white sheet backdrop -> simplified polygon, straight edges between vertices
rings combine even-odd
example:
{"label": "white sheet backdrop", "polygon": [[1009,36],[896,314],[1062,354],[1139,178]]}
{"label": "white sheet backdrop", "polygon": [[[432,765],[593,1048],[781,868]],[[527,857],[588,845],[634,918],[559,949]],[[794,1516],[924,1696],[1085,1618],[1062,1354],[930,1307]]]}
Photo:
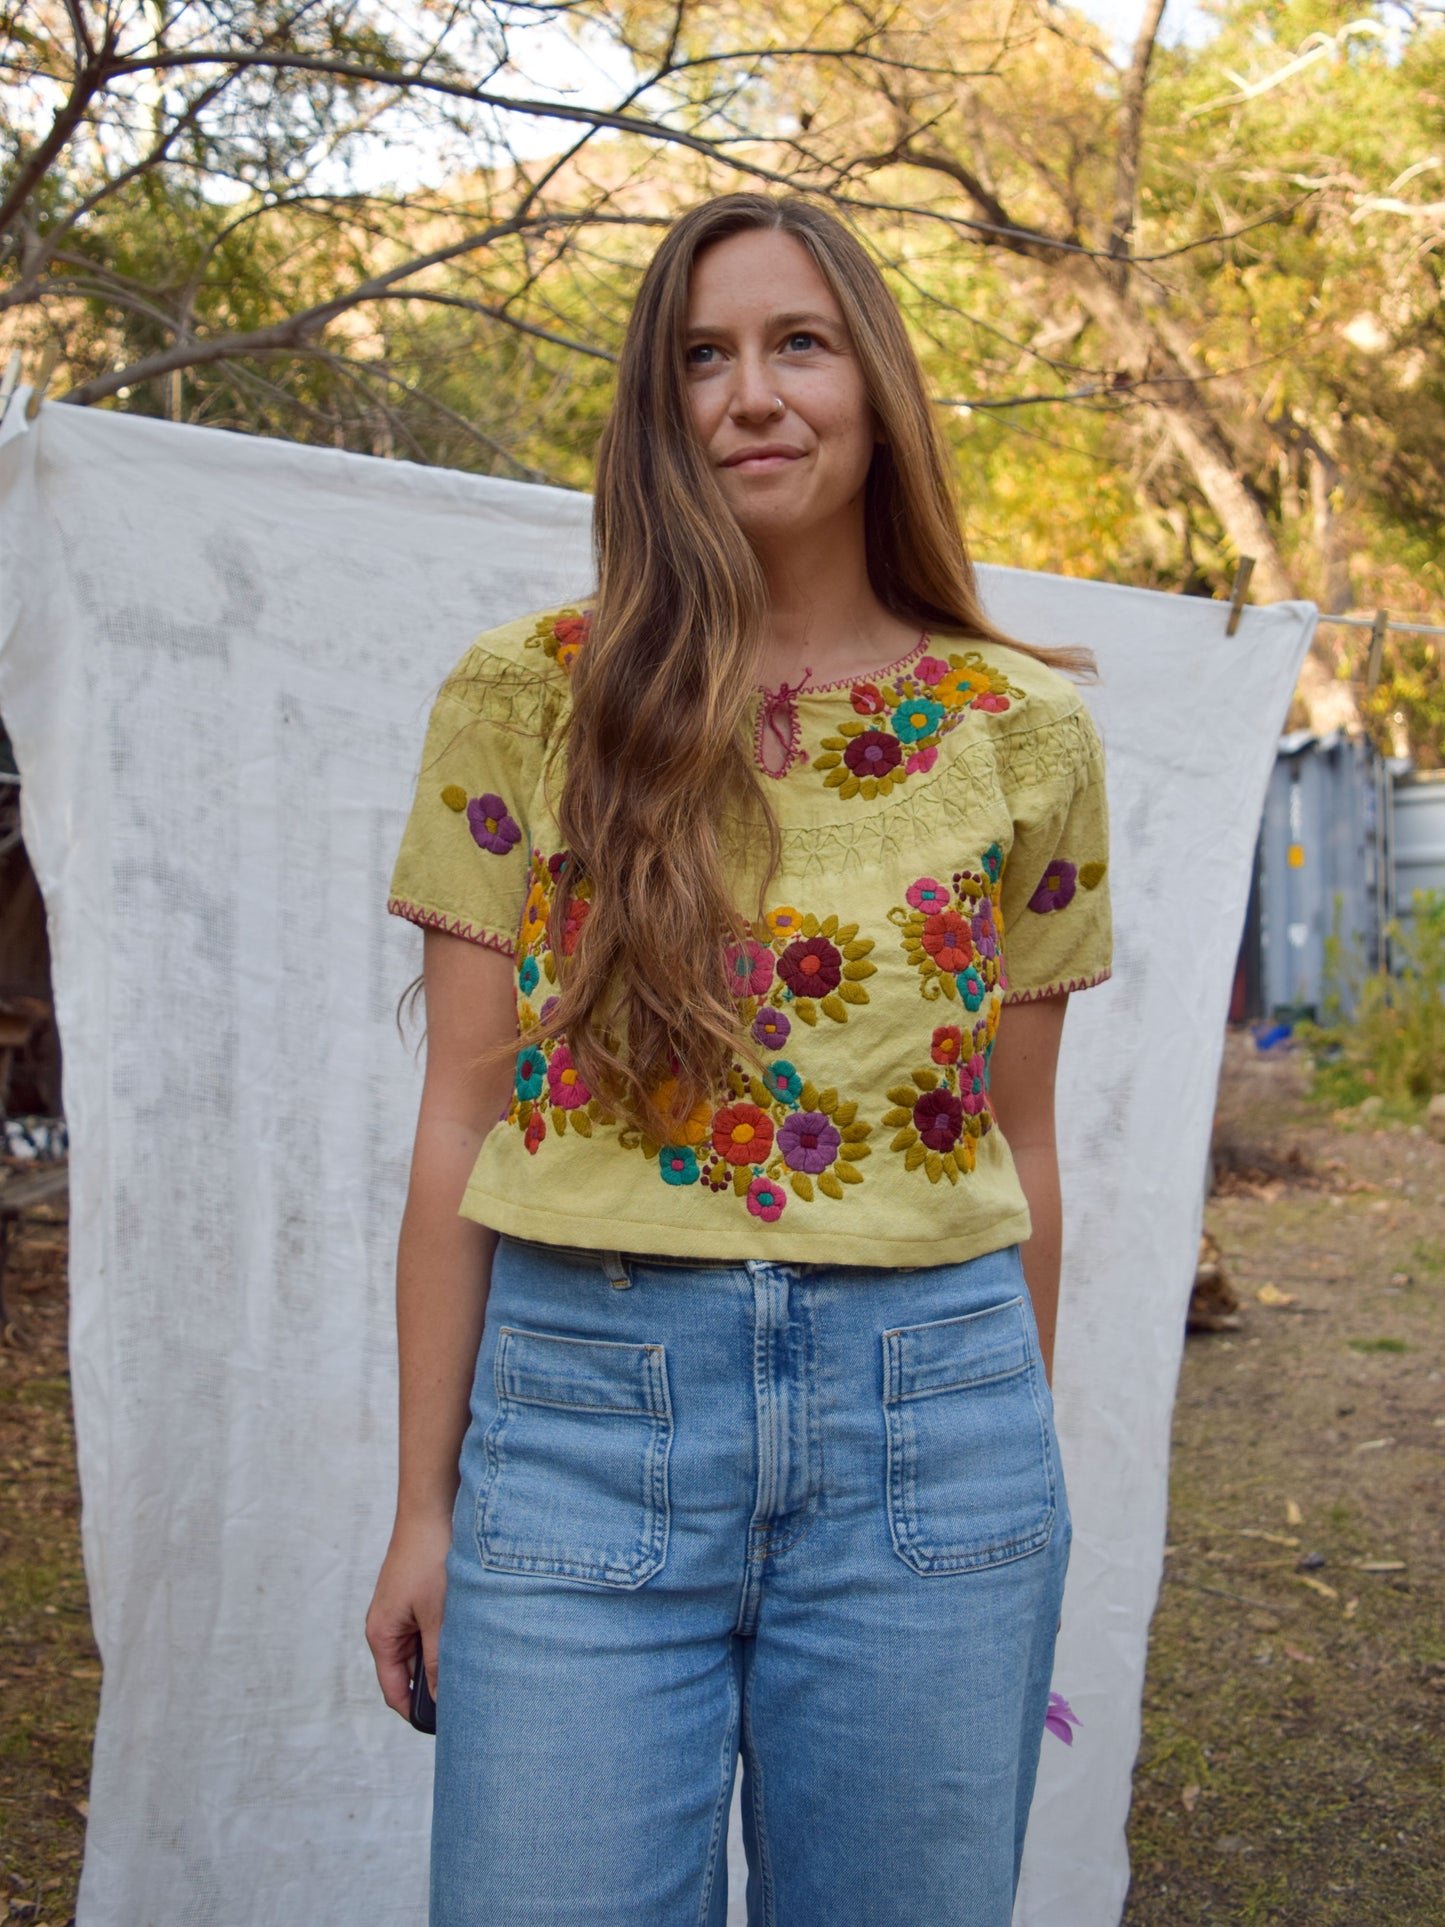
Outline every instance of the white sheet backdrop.
{"label": "white sheet backdrop", "polygon": [[[72,1350],[87,1572],[105,1670],[79,1922],[96,1927],[421,1927],[431,1746],[381,1707],[361,1633],[389,1523],[394,1443],[391,1261],[419,1080],[393,1025],[396,996],[417,967],[418,937],[381,908],[432,689],[476,629],[585,586],[588,502],[576,495],[48,404],[27,431],[16,401],[0,447],[0,706],[19,751],[28,845],[48,903],[72,1142]],[[1221,604],[992,569],[984,578],[992,613],[1021,637],[1092,645],[1104,679],[1089,695],[1109,751],[1118,950],[1114,981],[1075,1000],[1066,1037],[1059,1106],[1069,1241],[1055,1389],[1077,1533],[1055,1680],[1084,1722],[1071,1750],[1047,1737],[1016,1927],[1115,1927],[1128,1879],[1123,1839],[1148,1624],[1160,1575],[1170,1420],[1227,997],[1265,781],[1315,610],[1305,603],[1249,611],[1231,639]]]}

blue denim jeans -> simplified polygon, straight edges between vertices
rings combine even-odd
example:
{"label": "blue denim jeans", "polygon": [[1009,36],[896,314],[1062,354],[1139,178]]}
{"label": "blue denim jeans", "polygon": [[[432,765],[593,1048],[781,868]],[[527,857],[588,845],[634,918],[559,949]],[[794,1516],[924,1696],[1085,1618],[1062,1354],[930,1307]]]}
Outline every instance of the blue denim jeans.
{"label": "blue denim jeans", "polygon": [[430,1927],[722,1927],[727,1913],[726,1833],[734,1775],[741,1757],[749,1927],[1008,1927],[1039,1753],[1071,1530],[1049,1393],[1017,1246],[961,1262],[916,1269],[655,1260],[502,1239],[498,1245],[463,1454],[440,1648]]}

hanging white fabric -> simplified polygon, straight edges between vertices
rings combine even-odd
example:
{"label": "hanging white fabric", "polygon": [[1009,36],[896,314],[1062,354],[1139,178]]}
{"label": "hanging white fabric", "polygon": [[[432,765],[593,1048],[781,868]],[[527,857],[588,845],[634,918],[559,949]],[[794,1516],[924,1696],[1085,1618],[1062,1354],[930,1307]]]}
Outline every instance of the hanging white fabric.
{"label": "hanging white fabric", "polygon": [[[395,1026],[396,997],[418,968],[418,935],[382,912],[431,692],[475,630],[586,588],[589,502],[578,495],[50,404],[0,445],[0,707],[19,753],[28,846],[48,903],[72,1149],[72,1353],[87,1572],[104,1670],[79,1927],[422,1927],[431,1746],[382,1707],[361,1632],[390,1521],[396,1432],[391,1268],[419,1079]],[[1315,612],[1304,603],[1249,610],[1231,638],[1221,604],[992,568],[982,576],[992,615],[1023,639],[1092,646],[1103,676],[1087,693],[1109,750],[1117,959],[1113,981],[1076,999],[1067,1024],[1058,1104],[1068,1239],[1055,1388],[1076,1534],[1055,1681],[1082,1721],[1071,1749],[1046,1736],[1017,1927],[1115,1927],[1127,1882],[1124,1834],[1148,1627],[1162,1563],[1170,1424],[1226,1008],[1266,775]]]}

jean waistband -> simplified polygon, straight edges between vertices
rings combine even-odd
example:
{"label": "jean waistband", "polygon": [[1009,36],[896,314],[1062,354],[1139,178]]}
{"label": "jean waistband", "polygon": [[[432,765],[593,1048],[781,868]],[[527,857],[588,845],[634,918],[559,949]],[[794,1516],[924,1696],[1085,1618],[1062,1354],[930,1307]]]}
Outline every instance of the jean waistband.
{"label": "jean waistband", "polygon": [[[599,1265],[613,1278],[624,1275],[626,1264],[716,1270],[744,1264],[745,1260],[678,1255],[586,1247],[532,1239],[505,1233],[514,1242],[544,1254],[567,1256],[582,1262]],[[787,1269],[808,1272],[826,1269],[824,1265],[808,1261],[782,1261]]]}

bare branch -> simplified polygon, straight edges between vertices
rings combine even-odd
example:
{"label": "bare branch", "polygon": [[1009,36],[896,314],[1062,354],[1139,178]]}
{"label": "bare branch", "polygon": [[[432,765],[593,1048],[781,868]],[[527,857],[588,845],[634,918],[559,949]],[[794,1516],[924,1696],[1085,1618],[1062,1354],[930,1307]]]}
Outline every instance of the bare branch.
{"label": "bare branch", "polygon": [[1122,259],[1128,256],[1134,226],[1143,128],[1149,69],[1166,0],[1148,0],[1121,92],[1121,123],[1117,154],[1113,219],[1109,241],[1109,255]]}

